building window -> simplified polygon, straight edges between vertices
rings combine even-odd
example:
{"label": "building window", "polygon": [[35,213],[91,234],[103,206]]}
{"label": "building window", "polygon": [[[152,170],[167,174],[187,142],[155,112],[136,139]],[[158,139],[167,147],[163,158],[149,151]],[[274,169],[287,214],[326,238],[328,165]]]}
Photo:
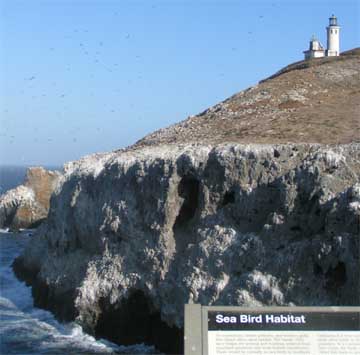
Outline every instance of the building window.
{"label": "building window", "polygon": [[332,35],[333,31],[331,28],[331,33]]}
{"label": "building window", "polygon": [[337,34],[337,30],[335,30],[335,34]]}

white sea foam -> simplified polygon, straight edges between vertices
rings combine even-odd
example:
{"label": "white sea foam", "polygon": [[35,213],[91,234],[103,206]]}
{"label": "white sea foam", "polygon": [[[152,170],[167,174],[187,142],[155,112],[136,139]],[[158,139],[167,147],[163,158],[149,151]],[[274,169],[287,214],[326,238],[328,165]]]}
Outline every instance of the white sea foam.
{"label": "white sea foam", "polygon": [[23,236],[1,232],[1,252],[0,275],[1,288],[0,301],[0,330],[1,336],[0,353],[35,354],[57,354],[102,353],[143,354],[156,353],[155,348],[141,344],[130,346],[119,346],[103,339],[99,340],[85,333],[79,325],[73,322],[65,324],[59,323],[50,312],[34,307],[31,295],[31,288],[16,279],[11,268],[12,261],[19,253],[24,245],[28,242],[29,238],[24,235],[28,232],[24,231]]}

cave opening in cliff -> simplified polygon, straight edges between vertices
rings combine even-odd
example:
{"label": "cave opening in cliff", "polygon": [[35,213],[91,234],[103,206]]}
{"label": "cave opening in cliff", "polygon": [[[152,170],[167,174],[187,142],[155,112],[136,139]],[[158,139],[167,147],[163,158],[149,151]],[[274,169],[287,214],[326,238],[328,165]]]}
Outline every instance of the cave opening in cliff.
{"label": "cave opening in cliff", "polygon": [[174,225],[174,229],[184,226],[188,222],[195,216],[196,211],[198,207],[199,195],[199,187],[200,183],[197,179],[191,176],[184,176],[181,180],[178,187],[178,193],[181,198],[183,198],[183,202],[176,220]]}
{"label": "cave opening in cliff", "polygon": [[235,203],[235,192],[233,191],[227,191],[224,196],[222,203],[222,206],[226,206],[226,205]]}
{"label": "cave opening in cliff", "polygon": [[153,345],[159,350],[168,354],[183,353],[183,330],[176,327],[172,327],[168,325],[161,319],[160,312],[155,309],[150,299],[140,290],[132,291],[128,298],[119,304],[111,304],[107,298],[100,299],[99,304],[101,312],[95,329],[96,337],[105,338],[122,345],[129,345],[143,343],[149,345]]}
{"label": "cave opening in cliff", "polygon": [[347,280],[346,270],[346,266],[343,262],[339,261],[335,267],[329,267],[325,275],[326,277],[326,289],[330,290],[335,291],[340,287],[344,286]]}
{"label": "cave opening in cliff", "polygon": [[2,223],[2,228],[7,228],[12,227],[12,224],[14,220],[15,222],[15,217],[17,210],[17,208],[11,209],[10,207],[7,211],[6,209],[6,213],[4,213],[4,219]]}

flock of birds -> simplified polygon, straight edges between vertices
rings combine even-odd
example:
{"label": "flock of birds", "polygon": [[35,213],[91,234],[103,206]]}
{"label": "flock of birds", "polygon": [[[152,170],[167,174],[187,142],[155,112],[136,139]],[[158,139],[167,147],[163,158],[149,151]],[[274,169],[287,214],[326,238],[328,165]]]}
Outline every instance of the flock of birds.
{"label": "flock of birds", "polygon": [[[115,72],[120,67],[119,63],[114,63],[108,66],[101,56],[106,50],[106,43],[102,40],[98,41],[95,46],[90,44],[88,46],[83,39],[77,46],[81,54],[89,60],[95,65],[94,72],[98,72],[102,70],[109,73]],[[28,102],[29,98],[42,103],[46,102],[47,97],[51,96],[50,91],[47,93],[39,93],[39,88],[36,81],[43,83],[43,78],[39,75],[33,74],[23,79],[26,83],[20,93],[25,96]],[[56,113],[57,119],[61,121],[65,119],[66,114],[71,110],[71,99],[67,103],[67,99],[71,94],[63,92],[58,92],[58,99],[62,100],[57,107],[58,112]],[[5,119],[0,122],[0,138],[6,139],[9,144],[17,143],[16,136],[12,133],[7,133],[15,131],[8,126]],[[82,30],[74,29],[72,34],[65,35],[64,40],[76,41],[79,34],[88,36],[90,31],[87,29]],[[76,122],[68,123],[67,126],[73,127],[68,134],[73,135],[72,142],[77,144],[78,140],[78,134],[81,129],[79,125],[73,124]],[[40,137],[38,127],[33,126],[33,143],[44,142]],[[127,85],[131,85],[137,80],[142,80],[144,77],[140,71],[137,76],[126,81]],[[77,68],[65,63],[63,69],[66,72],[76,72]],[[112,114],[116,114],[116,109],[103,105],[105,112]],[[89,91],[90,100],[96,100],[96,90]],[[122,35],[125,41],[129,41],[132,37],[131,33],[126,33]],[[52,45],[48,50],[53,55],[57,55],[57,49]],[[94,127],[96,134],[104,133],[102,127]],[[55,138],[48,136],[46,140],[49,144],[55,141]],[[142,59],[141,55],[135,54],[134,58],[137,62]],[[56,81],[52,81],[51,86],[61,88]],[[131,110],[136,108],[133,103],[128,103]],[[229,49],[233,52],[239,48],[233,46]],[[227,75],[223,72],[219,72],[219,78]],[[253,36],[253,31],[248,31],[247,36]],[[2,112],[9,114],[8,109],[4,108]],[[94,79],[94,74],[89,72],[89,77]],[[259,20],[263,20],[264,16],[259,14]],[[137,120],[141,120],[144,118],[138,115]],[[46,108],[50,113],[53,108]],[[30,109],[34,110],[35,105]],[[156,8],[155,4],[152,8]],[[142,67],[139,64],[139,69]],[[113,90],[118,92],[118,89]],[[57,137],[59,132],[56,132]]]}

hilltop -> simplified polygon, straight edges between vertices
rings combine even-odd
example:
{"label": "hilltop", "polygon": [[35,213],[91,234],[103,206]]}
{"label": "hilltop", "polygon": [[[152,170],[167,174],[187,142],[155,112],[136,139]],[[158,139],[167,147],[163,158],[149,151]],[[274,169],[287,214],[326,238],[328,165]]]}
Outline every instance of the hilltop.
{"label": "hilltop", "polygon": [[332,144],[351,143],[360,139],[360,121],[359,117],[360,87],[360,47],[343,53],[338,57],[327,57],[297,62],[284,68],[274,75],[256,85],[238,93],[197,115],[192,116],[181,122],[154,132],[146,136],[130,148],[136,148],[152,145],[188,143],[214,144],[229,143],[264,143],[269,144],[290,143],[313,143]]}

